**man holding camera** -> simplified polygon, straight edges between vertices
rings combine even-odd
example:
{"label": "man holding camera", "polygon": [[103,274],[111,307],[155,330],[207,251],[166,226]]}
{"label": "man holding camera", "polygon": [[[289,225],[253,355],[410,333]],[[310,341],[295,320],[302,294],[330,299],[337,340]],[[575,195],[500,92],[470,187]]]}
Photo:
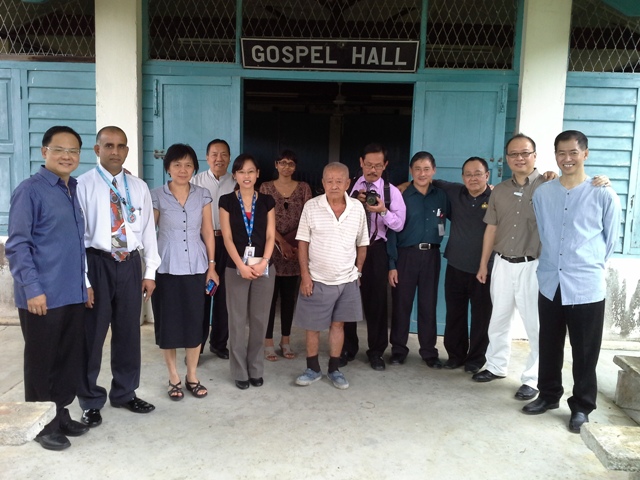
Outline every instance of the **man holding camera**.
{"label": "man holding camera", "polygon": [[[364,147],[360,160],[363,175],[357,179],[351,192],[351,196],[361,201],[366,211],[370,242],[362,271],[360,288],[367,327],[368,345],[367,355],[372,369],[380,371],[385,369],[385,363],[382,356],[388,345],[387,292],[388,257],[386,251],[387,230],[400,231],[404,227],[406,212],[405,203],[399,190],[380,177],[387,166],[386,149],[381,145],[373,143]],[[339,366],[344,366],[354,358],[359,348],[356,322],[351,322],[344,325],[345,339]]]}

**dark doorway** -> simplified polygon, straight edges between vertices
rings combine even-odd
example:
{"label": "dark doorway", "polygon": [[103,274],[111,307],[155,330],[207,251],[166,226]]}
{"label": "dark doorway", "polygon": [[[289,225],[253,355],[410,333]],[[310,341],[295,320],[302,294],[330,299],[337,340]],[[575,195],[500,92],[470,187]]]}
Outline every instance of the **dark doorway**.
{"label": "dark doorway", "polygon": [[316,193],[320,192],[322,169],[330,161],[340,161],[348,166],[352,177],[358,174],[360,152],[366,144],[374,142],[381,143],[387,148],[389,165],[386,171],[392,183],[396,184],[407,180],[410,155],[413,88],[412,84],[387,84],[332,82],[312,82],[244,80],[243,150],[256,156],[260,164],[262,181],[274,179],[274,161],[283,149],[293,150],[298,156],[297,178],[309,183]]}

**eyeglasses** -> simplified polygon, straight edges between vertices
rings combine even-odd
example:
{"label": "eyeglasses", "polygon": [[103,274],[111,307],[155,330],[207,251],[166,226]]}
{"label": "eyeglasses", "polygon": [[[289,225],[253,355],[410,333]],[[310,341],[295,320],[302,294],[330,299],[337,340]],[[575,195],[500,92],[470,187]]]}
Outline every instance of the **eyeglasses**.
{"label": "eyeglasses", "polygon": [[534,151],[530,152],[524,151],[526,152],[518,152],[506,153],[508,154],[506,156],[510,159],[518,159],[516,158],[521,157],[525,160],[529,159],[530,156],[536,152]]}
{"label": "eyeglasses", "polygon": [[282,167],[293,168],[296,166],[295,162],[291,161],[287,161],[282,160],[278,161],[278,165],[279,165]]}
{"label": "eyeglasses", "polygon": [[48,147],[47,145],[46,149],[54,155],[57,156],[61,155],[64,153],[75,157],[80,155],[81,151],[80,149],[76,149],[74,148],[68,149],[60,147]]}
{"label": "eyeglasses", "polygon": [[479,179],[486,175],[489,172],[485,172],[479,173],[481,172],[478,172],[474,173],[465,173],[463,174],[464,178],[468,179],[475,178]]}
{"label": "eyeglasses", "polygon": [[364,168],[372,170],[380,171],[384,169],[384,164],[382,164],[372,165],[367,163],[363,163]]}
{"label": "eyeglasses", "polygon": [[572,150],[567,152],[565,151],[556,151],[555,154],[556,158],[560,159],[565,158],[568,156],[571,158],[578,158],[582,152],[578,150]]}

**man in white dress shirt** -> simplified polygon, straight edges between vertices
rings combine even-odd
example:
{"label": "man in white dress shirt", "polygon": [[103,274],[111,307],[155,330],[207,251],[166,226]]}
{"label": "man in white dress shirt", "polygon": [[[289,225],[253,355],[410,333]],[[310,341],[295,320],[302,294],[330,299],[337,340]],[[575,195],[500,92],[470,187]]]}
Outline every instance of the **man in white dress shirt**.
{"label": "man in white dress shirt", "polygon": [[221,196],[233,192],[236,183],[231,174],[227,171],[230,161],[230,148],[226,141],[219,139],[215,139],[208,143],[206,157],[209,169],[194,176],[191,183],[208,189],[213,200],[212,211],[215,240],[215,256],[216,270],[220,279],[220,284],[213,298],[213,317],[211,313],[212,296],[205,295],[205,307],[203,319],[203,334],[202,349],[204,349],[209,333],[209,328],[211,324],[210,351],[223,359],[229,359],[229,352],[227,345],[229,335],[225,285],[224,280],[224,272],[227,262],[228,254],[225,248],[220,228],[218,201]]}
{"label": "man in white dress shirt", "polygon": [[[139,387],[141,357],[139,321],[143,296],[147,302],[155,289],[155,273],[160,263],[157,246],[152,203],[148,186],[144,181],[125,172],[122,166],[129,152],[126,134],[118,127],[108,126],[98,132],[94,149],[100,164],[78,178],[78,198],[85,217],[85,246],[87,254],[87,285],[88,289],[87,316],[85,325],[86,355],[82,381],[78,394],[79,402],[83,411],[82,422],[91,427],[99,426],[103,420],[100,411],[107,401],[107,390],[97,383],[101,365],[103,345],[110,325],[112,330],[111,347],[111,369],[113,377],[108,397],[112,406],[117,408],[124,407],[135,413],[150,413],[155,407],[136,396],[135,391]],[[144,260],[145,269],[143,274],[141,255]]]}

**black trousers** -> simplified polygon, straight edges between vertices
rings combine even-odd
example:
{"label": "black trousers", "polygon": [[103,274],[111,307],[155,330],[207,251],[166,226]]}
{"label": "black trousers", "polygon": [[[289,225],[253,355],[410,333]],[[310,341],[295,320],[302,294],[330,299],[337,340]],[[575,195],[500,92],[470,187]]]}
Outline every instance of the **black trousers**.
{"label": "black trousers", "polygon": [[438,284],[441,262],[440,249],[422,250],[415,248],[399,248],[398,253],[397,269],[398,273],[398,285],[392,289],[393,309],[390,339],[392,346],[392,353],[406,356],[409,351],[407,346],[410,324],[410,317],[417,287],[418,297],[418,314],[417,318],[418,336],[420,347],[419,354],[425,360],[438,358],[438,351],[435,346],[437,338],[436,315]]}
{"label": "black trousers", "polygon": [[24,356],[24,377],[25,401],[30,402],[53,401],[56,405],[56,417],[39,432],[43,435],[59,432],[60,426],[70,422],[70,416],[66,407],[72,403],[76,395],[82,372],[83,357],[85,304],[73,304],[47,310],[47,314],[43,316],[36,315],[23,308],[18,310],[21,327],[25,343]]}
{"label": "black trousers", "polygon": [[265,339],[273,339],[273,333],[275,321],[276,306],[278,295],[280,296],[281,332],[281,336],[290,336],[296,299],[298,294],[298,286],[299,276],[276,276],[274,286],[274,290],[271,304],[268,324]]}
{"label": "black trousers", "polygon": [[[362,270],[360,289],[363,305],[363,310],[367,326],[367,336],[368,344],[367,357],[381,357],[388,346],[388,315],[387,296],[388,274],[388,256],[386,250],[386,241],[376,241],[367,248],[367,255]],[[359,349],[359,342],[357,334],[357,322],[344,322],[344,340],[343,351],[350,355],[355,355]]]}
{"label": "black trousers", "polygon": [[[485,356],[489,341],[487,332],[492,311],[492,304],[490,296],[490,275],[484,285],[477,280],[475,273],[468,273],[447,265],[445,280],[446,321],[444,339],[444,346],[447,351],[449,359],[459,364],[464,364],[481,368],[486,362]],[[469,330],[468,323],[468,317],[469,303],[471,307],[471,322]]]}
{"label": "black trousers", "polygon": [[[224,245],[223,237],[218,235],[215,239],[215,258],[216,264],[215,269],[219,277],[220,282],[216,292],[213,297],[205,294],[205,303],[203,315],[203,337],[201,351],[203,351],[208,338],[211,347],[220,350],[227,348],[227,344],[229,335],[227,306],[226,300],[225,271],[229,257]],[[212,312],[212,300],[213,302],[213,315]]]}
{"label": "black trousers", "polygon": [[96,384],[101,367],[103,346],[110,326],[111,328],[111,364],[112,380],[108,399],[115,404],[125,403],[135,397],[135,391],[139,386],[141,362],[140,328],[142,271],[140,255],[120,263],[87,250],[88,276],[94,292],[94,307],[86,310],[85,333],[85,352],[86,358],[81,385],[78,394],[79,402],[82,409],[100,409],[106,404],[107,390],[103,387]]}
{"label": "black trousers", "polygon": [[588,414],[596,408],[597,388],[597,380],[596,369],[601,345],[604,319],[605,301],[576,305],[562,305],[560,287],[557,288],[553,301],[549,300],[539,293],[540,338],[539,343],[539,372],[538,387],[540,391],[540,397],[550,402],[559,401],[564,392],[562,384],[562,372],[565,338],[568,330],[572,350],[573,366],[572,370],[574,383],[573,394],[567,401],[572,412],[581,412]]}

